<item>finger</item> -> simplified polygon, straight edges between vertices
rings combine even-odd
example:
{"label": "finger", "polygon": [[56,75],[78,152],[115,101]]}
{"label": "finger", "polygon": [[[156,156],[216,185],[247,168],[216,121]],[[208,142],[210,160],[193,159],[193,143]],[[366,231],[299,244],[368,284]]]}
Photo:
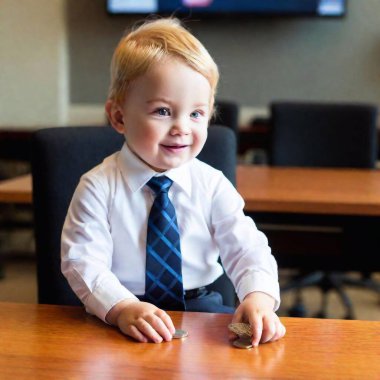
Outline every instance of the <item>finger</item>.
{"label": "finger", "polygon": [[263,329],[261,339],[261,343],[265,343],[272,340],[277,331],[276,327],[278,327],[275,322],[274,318],[265,316],[263,319]]}
{"label": "finger", "polygon": [[129,325],[124,332],[129,336],[138,341],[144,343],[145,343],[149,340],[133,325]]}
{"label": "finger", "polygon": [[286,327],[280,322],[282,330],[281,338],[285,336],[286,334]]}
{"label": "finger", "polygon": [[158,310],[156,313],[156,314],[164,323],[172,335],[175,333],[175,327],[170,316],[163,310],[162,309],[158,309]]}
{"label": "finger", "polygon": [[172,335],[173,335],[169,330],[166,325],[161,318],[160,319],[157,315],[153,314],[154,315],[150,315],[146,320],[150,325],[165,341],[169,341],[172,339]]}
{"label": "finger", "polygon": [[250,317],[250,323],[252,331],[252,345],[256,347],[259,343],[261,339],[263,327],[263,325],[262,317],[256,314]]}
{"label": "finger", "polygon": [[147,338],[155,343],[161,343],[163,339],[162,338],[150,324],[145,320],[141,318],[140,318],[135,322],[135,327]]}
{"label": "finger", "polygon": [[243,312],[239,310],[239,307],[235,312],[232,319],[231,323],[236,323],[243,322]]}
{"label": "finger", "polygon": [[273,342],[282,338],[286,333],[286,329],[284,325],[278,320],[276,323],[276,331],[275,333],[270,340],[271,341]]}

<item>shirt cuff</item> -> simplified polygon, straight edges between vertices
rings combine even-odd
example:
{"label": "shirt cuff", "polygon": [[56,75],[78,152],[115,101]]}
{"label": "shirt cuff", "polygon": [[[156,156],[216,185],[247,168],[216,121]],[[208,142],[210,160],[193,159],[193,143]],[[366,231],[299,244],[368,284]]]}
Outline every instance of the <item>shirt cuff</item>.
{"label": "shirt cuff", "polygon": [[278,281],[274,281],[273,277],[265,273],[259,272],[250,272],[243,277],[237,287],[237,294],[241,303],[249,293],[256,292],[262,292],[267,294],[275,300],[274,311],[277,311],[280,305],[280,290]]}
{"label": "shirt cuff", "polygon": [[138,301],[137,297],[123,286],[122,286],[118,280],[111,278],[106,278],[98,285],[94,291],[90,294],[85,303],[86,310],[90,313],[95,315],[105,322],[107,323],[106,316],[111,309],[118,303],[126,299],[133,299]]}

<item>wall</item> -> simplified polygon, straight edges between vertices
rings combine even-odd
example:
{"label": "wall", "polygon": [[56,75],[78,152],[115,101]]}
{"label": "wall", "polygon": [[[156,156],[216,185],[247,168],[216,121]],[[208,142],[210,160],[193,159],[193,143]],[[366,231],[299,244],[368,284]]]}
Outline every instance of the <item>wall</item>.
{"label": "wall", "polygon": [[[235,101],[244,106],[264,108],[274,99],[336,100],[380,103],[380,0],[357,0],[348,2],[348,14],[344,19],[289,18],[263,18],[221,19],[189,21],[188,26],[203,41],[220,66],[222,76],[218,97]],[[0,23],[0,127],[27,127],[104,122],[103,104],[106,97],[109,78],[109,64],[113,50],[124,30],[134,24],[139,19],[122,16],[111,16],[106,13],[105,0],[1,0]]]}
{"label": "wall", "polygon": [[[348,15],[344,18],[331,19],[311,18],[265,18],[221,19],[190,21],[188,25],[207,47],[218,63],[222,74],[219,92],[221,98],[233,100],[244,106],[266,107],[272,99],[291,99],[353,101],[380,103],[380,1],[375,0],[348,1]],[[69,33],[71,102],[75,104],[92,104],[103,103],[106,95],[109,78],[109,63],[113,49],[125,29],[131,26],[137,19],[124,16],[111,16],[106,14],[104,0],[68,0],[68,29]]]}
{"label": "wall", "polygon": [[66,122],[69,104],[68,79],[68,67],[64,0],[0,0],[0,126],[9,128],[57,125]]}

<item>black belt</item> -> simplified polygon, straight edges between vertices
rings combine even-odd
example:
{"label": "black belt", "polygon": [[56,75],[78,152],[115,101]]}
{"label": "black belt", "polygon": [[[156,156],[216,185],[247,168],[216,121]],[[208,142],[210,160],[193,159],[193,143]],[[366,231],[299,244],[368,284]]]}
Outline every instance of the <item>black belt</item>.
{"label": "black belt", "polygon": [[184,298],[187,299],[193,299],[199,297],[202,293],[206,291],[206,287],[203,286],[195,289],[187,290],[185,292]]}

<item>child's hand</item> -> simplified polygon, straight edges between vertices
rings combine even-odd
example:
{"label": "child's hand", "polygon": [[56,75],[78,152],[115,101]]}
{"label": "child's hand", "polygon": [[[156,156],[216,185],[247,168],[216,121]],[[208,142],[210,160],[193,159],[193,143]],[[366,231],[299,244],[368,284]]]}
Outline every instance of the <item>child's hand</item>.
{"label": "child's hand", "polygon": [[158,308],[152,304],[133,300],[127,300],[119,303],[109,312],[106,319],[110,323],[118,326],[123,333],[135,339],[140,342],[146,342],[150,341],[156,343],[161,343],[163,340],[168,341],[172,340],[172,336],[175,332],[175,328],[169,315],[163,310]]}
{"label": "child's hand", "polygon": [[[257,346],[260,343],[272,342],[281,338],[285,335],[286,329],[273,310],[274,304],[273,298],[266,294],[261,292],[254,292],[247,295],[236,311],[233,318],[232,323],[244,322],[251,324],[252,334],[252,342],[253,346]],[[229,337],[232,339],[237,338],[232,332]]]}

